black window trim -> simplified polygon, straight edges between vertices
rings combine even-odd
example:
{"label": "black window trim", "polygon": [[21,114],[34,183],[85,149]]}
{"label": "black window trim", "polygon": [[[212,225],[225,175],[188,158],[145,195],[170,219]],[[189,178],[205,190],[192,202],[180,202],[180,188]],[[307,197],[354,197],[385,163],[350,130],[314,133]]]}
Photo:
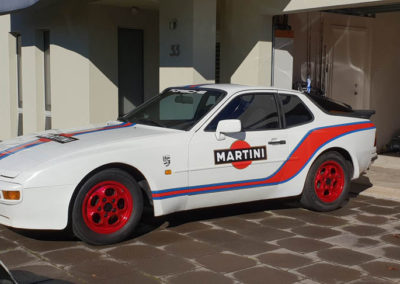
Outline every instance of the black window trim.
{"label": "black window trim", "polygon": [[[266,94],[273,95],[278,114],[278,128],[271,129],[257,130],[252,130],[251,132],[267,131],[271,131],[280,130],[284,129],[284,121],[282,115],[281,103],[280,101],[279,94],[277,90],[247,90],[245,91],[241,91],[231,96],[228,100],[223,103],[220,107],[201,127],[203,132],[212,133],[213,133],[217,130],[206,130],[207,128],[215,117],[228,105],[231,101],[240,96],[252,94]],[[248,131],[240,131],[243,132],[250,132]]]}
{"label": "black window trim", "polygon": [[[283,129],[288,129],[305,125],[311,123],[315,121],[315,117],[313,113],[307,105],[299,95],[288,92],[280,92],[278,91],[279,102],[281,110],[282,119],[283,123]],[[310,114],[311,114],[312,118],[311,120],[304,123],[299,124],[288,127],[286,125],[286,120],[283,109],[283,104],[281,99],[281,95],[295,96],[299,98],[299,99],[303,104]]]}
{"label": "black window trim", "polygon": [[[165,89],[157,95],[144,101],[140,106],[146,104],[148,104],[155,100],[160,96],[161,96],[165,93],[173,89],[184,90],[209,91],[213,91],[213,92],[217,91],[221,93],[224,97],[221,99],[223,100],[225,99],[228,93],[224,90],[215,88],[210,88],[198,86],[199,87],[183,86],[177,86],[175,87],[169,87]],[[214,108],[218,106],[218,104],[217,104],[204,116],[195,124],[193,126],[186,130],[180,130],[176,129],[174,130],[189,132],[194,130],[198,131],[208,120],[203,123],[202,122],[205,118],[207,116],[214,110]],[[118,120],[122,120],[127,116],[134,110],[131,110],[131,111],[124,115],[117,118]],[[200,125],[201,123],[201,126],[197,127],[196,126]]]}

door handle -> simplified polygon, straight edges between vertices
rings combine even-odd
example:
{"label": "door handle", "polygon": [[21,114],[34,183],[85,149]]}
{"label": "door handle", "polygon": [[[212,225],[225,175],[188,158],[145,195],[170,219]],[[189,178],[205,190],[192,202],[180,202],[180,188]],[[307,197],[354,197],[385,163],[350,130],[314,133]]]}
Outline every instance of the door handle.
{"label": "door handle", "polygon": [[286,144],[286,140],[271,140],[273,141],[269,141],[268,144],[271,145],[281,145]]}

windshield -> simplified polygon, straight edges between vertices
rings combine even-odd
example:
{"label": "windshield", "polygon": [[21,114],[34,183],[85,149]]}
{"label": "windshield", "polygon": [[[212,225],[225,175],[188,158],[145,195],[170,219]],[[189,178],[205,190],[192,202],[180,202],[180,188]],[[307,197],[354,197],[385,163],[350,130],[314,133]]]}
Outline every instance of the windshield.
{"label": "windshield", "polygon": [[189,130],[216,105],[222,100],[225,95],[225,92],[217,90],[199,89],[169,89],[160,95],[143,104],[126,115],[120,118],[120,120],[135,123],[181,130]]}

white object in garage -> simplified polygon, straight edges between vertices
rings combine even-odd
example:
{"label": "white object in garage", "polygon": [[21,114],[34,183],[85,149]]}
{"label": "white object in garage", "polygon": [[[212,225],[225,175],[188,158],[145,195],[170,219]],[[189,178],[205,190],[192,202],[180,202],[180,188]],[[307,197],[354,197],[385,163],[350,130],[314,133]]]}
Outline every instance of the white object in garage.
{"label": "white object in garage", "polygon": [[280,88],[288,89],[292,89],[293,73],[293,52],[294,32],[286,30],[275,30],[275,37],[273,53],[274,57],[273,70],[273,86]]}
{"label": "white object in garage", "polygon": [[328,96],[332,98],[346,103],[356,109],[368,108],[368,95],[366,87],[369,61],[369,51],[367,30],[363,28],[332,26],[330,35],[331,57],[331,64],[330,91]]}

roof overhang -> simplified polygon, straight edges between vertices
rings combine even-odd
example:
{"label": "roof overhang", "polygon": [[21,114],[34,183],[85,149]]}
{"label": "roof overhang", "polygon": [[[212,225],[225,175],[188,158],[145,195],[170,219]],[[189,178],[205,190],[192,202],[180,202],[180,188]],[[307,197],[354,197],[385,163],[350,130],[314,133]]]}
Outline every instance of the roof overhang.
{"label": "roof overhang", "polygon": [[392,4],[400,3],[400,0],[288,0],[279,2],[281,4],[282,12],[286,14],[295,13],[316,11],[336,9],[354,8],[358,7],[373,6],[378,6]]}
{"label": "roof overhang", "polygon": [[4,14],[8,14],[19,10],[24,9],[33,5],[40,1],[41,0],[0,0],[0,15]]}

